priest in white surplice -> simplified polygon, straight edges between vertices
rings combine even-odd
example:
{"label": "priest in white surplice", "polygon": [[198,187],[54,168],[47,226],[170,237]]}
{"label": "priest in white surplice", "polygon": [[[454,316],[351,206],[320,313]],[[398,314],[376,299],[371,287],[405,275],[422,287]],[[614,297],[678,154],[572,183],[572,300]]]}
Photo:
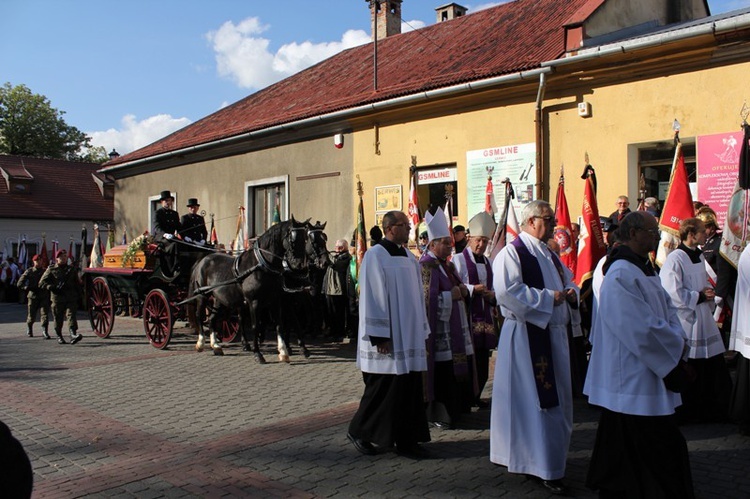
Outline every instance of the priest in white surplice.
{"label": "priest in white surplice", "polygon": [[493,384],[490,443],[490,458],[492,462],[507,466],[509,472],[536,476],[550,492],[558,494],[566,491],[561,479],[565,476],[566,460],[572,429],[572,413],[573,409],[568,334],[571,317],[569,306],[577,307],[579,290],[572,280],[572,274],[547,247],[545,242],[551,238],[556,222],[552,208],[546,201],[536,200],[526,205],[522,212],[520,237],[503,248],[493,262],[494,287],[498,304],[505,319],[500,335]]}
{"label": "priest in white surplice", "polygon": [[359,407],[349,426],[348,438],[359,452],[368,455],[376,454],[379,448],[389,448],[395,444],[398,453],[416,459],[427,457],[429,453],[418,443],[430,441],[430,436],[425,410],[422,376],[427,369],[426,340],[430,333],[426,312],[420,267],[416,257],[403,246],[408,240],[410,227],[408,217],[402,212],[392,211],[383,216],[384,238],[366,252],[359,274],[360,299],[359,316],[359,338],[357,352],[357,366],[362,370],[365,388]]}
{"label": "priest in white surplice", "polygon": [[729,350],[734,350],[738,353],[736,383],[732,394],[731,407],[731,417],[739,423],[740,434],[750,435],[750,244],[748,244],[741,254],[737,268],[737,281],[734,298],[734,305]]}
{"label": "priest in white surplice", "polygon": [[649,253],[656,248],[658,241],[658,223],[652,215],[643,211],[629,213],[622,221],[619,230],[620,245],[611,252],[603,268],[604,275],[597,312],[592,328],[595,335],[584,391],[591,404],[602,408],[586,486],[599,491],[599,497],[636,498],[694,498],[687,446],[673,415],[681,400],[679,392],[689,385],[691,369],[684,360],[688,354],[687,337],[680,323],[675,307],[649,262]]}
{"label": "priest in white surplice", "polygon": [[732,382],[724,357],[725,347],[721,334],[713,316],[715,305],[715,290],[709,283],[705,259],[698,246],[703,245],[707,238],[705,223],[697,217],[681,220],[679,228],[681,244],[667,256],[659,275],[662,285],[670,296],[678,311],[678,316],[688,339],[689,350],[688,362],[696,371],[697,379],[682,395],[682,405],[677,410],[678,420],[682,422],[724,422],[727,418]]}

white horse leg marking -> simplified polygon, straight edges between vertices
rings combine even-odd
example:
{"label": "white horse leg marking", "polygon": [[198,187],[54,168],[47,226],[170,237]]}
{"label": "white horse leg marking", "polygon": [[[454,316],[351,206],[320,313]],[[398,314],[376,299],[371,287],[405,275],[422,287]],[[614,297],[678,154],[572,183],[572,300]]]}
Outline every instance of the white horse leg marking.
{"label": "white horse leg marking", "polygon": [[289,363],[290,361],[290,356],[285,342],[282,337],[281,333],[277,331],[277,346],[279,353],[279,361]]}
{"label": "white horse leg marking", "polygon": [[196,353],[197,352],[201,352],[204,350],[205,340],[204,335],[202,331],[199,331],[198,336],[198,340],[195,346]]}
{"label": "white horse leg marking", "polygon": [[221,343],[218,339],[218,336],[215,331],[212,331],[210,335],[210,345],[215,355],[223,355],[223,351]]}

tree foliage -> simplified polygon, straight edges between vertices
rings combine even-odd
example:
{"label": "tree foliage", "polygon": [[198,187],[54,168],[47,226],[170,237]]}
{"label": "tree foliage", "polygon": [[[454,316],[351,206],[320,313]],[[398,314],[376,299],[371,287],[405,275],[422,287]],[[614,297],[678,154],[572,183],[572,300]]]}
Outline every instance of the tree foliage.
{"label": "tree foliage", "polygon": [[99,163],[107,159],[106,152],[92,146],[89,137],[77,128],[66,123],[63,118],[64,112],[52,107],[50,102],[45,96],[32,93],[30,89],[23,84],[14,86],[6,82],[0,89],[0,153],[15,155],[68,160],[73,161],[89,161],[95,158]]}

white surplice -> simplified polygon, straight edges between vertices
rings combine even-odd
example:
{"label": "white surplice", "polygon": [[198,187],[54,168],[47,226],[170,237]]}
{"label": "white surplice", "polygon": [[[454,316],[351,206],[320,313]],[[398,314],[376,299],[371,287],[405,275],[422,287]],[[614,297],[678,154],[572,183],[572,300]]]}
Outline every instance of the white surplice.
{"label": "white surplice", "polygon": [[722,338],[713,316],[714,300],[708,300],[698,304],[699,293],[708,286],[708,278],[705,266],[705,261],[702,254],[698,263],[693,263],[685,251],[678,249],[671,252],[667,257],[660,272],[661,283],[669,294],[673,303],[678,310],[678,317],[687,336],[690,349],[689,358],[696,359],[706,359],[722,354],[725,350]]}
{"label": "white surplice", "polygon": [[[572,429],[572,391],[567,326],[570,320],[569,307],[564,305],[554,306],[554,291],[574,290],[580,292],[573,282],[573,275],[563,264],[564,284],[545,244],[523,231],[520,235],[521,240],[538,262],[543,274],[545,289],[529,288],[523,281],[519,257],[515,247],[509,244],[498,254],[493,263],[494,287],[498,303],[505,318],[498,345],[493,385],[490,442],[490,458],[493,463],[505,465],[510,472],[530,474],[548,480],[559,479],[564,476],[567,455]],[[541,409],[531,362],[526,321],[540,328],[549,328],[559,406],[547,409]]]}
{"label": "white surplice", "polygon": [[[398,375],[427,370],[426,355],[426,340],[430,333],[423,292],[421,272],[419,263],[414,255],[407,251],[407,257],[391,256],[385,248],[380,245],[375,245],[366,252],[360,269],[359,280],[360,293],[359,326],[360,339],[357,352],[357,366],[364,372],[382,374],[394,374]],[[378,353],[376,347],[371,344],[370,337],[388,338],[392,340],[393,351],[388,355]]]}
{"label": "white surplice", "polygon": [[673,414],[675,407],[681,404],[680,394],[666,390],[663,379],[678,363],[686,350],[687,338],[678,318],[677,311],[663,287],[658,276],[647,276],[635,265],[624,260],[618,260],[611,265],[601,286],[597,315],[592,326],[592,334],[596,339],[592,344],[592,351],[583,392],[589,396],[589,403],[620,413],[644,416],[659,416]]}
{"label": "white surplice", "polygon": [[744,358],[750,359],[750,248],[749,244],[743,251],[740,257],[737,269],[738,273],[734,302],[734,306],[731,333],[729,345],[729,349],[741,353]]}

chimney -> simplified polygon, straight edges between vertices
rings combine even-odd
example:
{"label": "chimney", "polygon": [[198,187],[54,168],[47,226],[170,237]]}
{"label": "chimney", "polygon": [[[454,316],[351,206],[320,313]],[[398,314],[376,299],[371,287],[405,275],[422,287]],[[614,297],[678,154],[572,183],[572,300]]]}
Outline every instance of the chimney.
{"label": "chimney", "polygon": [[401,33],[401,6],[402,0],[366,0],[370,3],[372,38],[374,41],[376,33],[378,40]]}
{"label": "chimney", "polygon": [[438,23],[446,21],[466,15],[468,9],[462,6],[455,3],[451,3],[439,7],[435,9],[437,14],[436,21]]}

